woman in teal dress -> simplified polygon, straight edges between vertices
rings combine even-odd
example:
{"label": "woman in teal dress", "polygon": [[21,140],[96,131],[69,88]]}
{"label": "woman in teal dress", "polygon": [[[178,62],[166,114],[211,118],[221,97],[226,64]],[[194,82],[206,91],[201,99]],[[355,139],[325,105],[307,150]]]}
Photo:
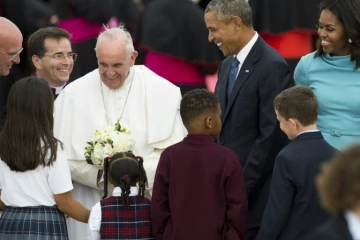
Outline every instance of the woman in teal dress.
{"label": "woman in teal dress", "polygon": [[324,137],[331,145],[340,150],[349,145],[356,142],[360,143],[360,0],[324,0],[320,5],[320,13],[318,31],[319,38],[316,51],[301,58],[301,59],[295,70],[294,78],[296,85],[305,85],[311,87],[317,96],[319,104],[319,113],[317,123],[318,128],[322,133]]}

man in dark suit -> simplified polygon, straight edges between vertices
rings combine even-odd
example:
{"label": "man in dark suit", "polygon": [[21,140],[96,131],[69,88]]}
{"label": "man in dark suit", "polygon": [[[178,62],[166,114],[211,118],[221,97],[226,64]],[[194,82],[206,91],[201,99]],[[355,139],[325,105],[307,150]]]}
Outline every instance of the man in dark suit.
{"label": "man in dark suit", "polygon": [[213,0],[208,5],[205,11],[205,20],[209,33],[209,41],[216,44],[227,58],[221,64],[219,68],[218,80],[215,91],[220,100],[222,112],[222,121],[223,127],[217,139],[218,143],[235,151],[242,164],[249,206],[249,214],[247,240],[255,239],[258,231],[263,213],[268,197],[274,160],[277,154],[288,142],[286,135],[281,132],[278,125],[272,103],[276,95],[285,89],[294,85],[291,71],[284,59],[272,48],[263,41],[254,30],[252,26],[252,14],[250,6],[246,0]]}
{"label": "man in dark suit", "polygon": [[48,81],[54,95],[55,99],[69,80],[74,64],[74,62],[77,58],[77,54],[72,51],[70,40],[70,34],[65,30],[55,27],[49,27],[40,29],[31,35],[28,41],[28,51],[32,64],[35,69],[36,76],[43,78]]}
{"label": "man in dark suit", "polygon": [[270,196],[263,217],[257,240],[309,240],[308,233],[328,218],[328,214],[320,205],[315,186],[315,178],[322,164],[330,159],[337,150],[325,141],[320,131],[317,130],[316,123],[318,112],[318,103],[315,96],[311,88],[304,86],[295,86],[280,93],[274,100],[274,108],[282,130],[292,142],[282,150],[276,158],[272,178]]}

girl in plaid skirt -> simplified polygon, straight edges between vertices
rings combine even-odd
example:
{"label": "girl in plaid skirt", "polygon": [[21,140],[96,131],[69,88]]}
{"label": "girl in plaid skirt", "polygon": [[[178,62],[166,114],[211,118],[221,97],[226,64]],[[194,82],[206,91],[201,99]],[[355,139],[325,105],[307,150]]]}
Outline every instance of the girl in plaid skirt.
{"label": "girl in plaid skirt", "polygon": [[60,142],[53,136],[53,95],[48,84],[44,79],[33,77],[27,77],[16,82],[10,91],[8,100],[6,121],[0,136],[0,208],[5,208],[0,220],[0,239],[19,240],[67,240],[68,236],[64,213],[78,221],[87,222],[90,212],[71,196],[72,185],[70,172],[65,153]]}
{"label": "girl in plaid skirt", "polygon": [[[89,220],[89,227],[87,235],[87,240],[110,239],[145,240],[150,240],[154,239],[152,231],[150,216],[150,200],[144,197],[146,177],[146,174],[143,165],[143,159],[140,157],[135,157],[131,152],[122,152],[116,154],[111,158],[105,159],[104,166],[104,187],[105,191],[103,199],[92,208]],[[107,189],[108,181],[115,186],[111,197],[107,198]],[[139,187],[136,186],[138,182]]]}

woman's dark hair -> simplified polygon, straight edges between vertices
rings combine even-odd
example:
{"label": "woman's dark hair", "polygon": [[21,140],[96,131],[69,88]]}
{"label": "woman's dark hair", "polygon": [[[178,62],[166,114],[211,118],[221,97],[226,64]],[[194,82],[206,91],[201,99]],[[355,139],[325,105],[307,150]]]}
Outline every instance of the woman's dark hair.
{"label": "woman's dark hair", "polygon": [[[351,40],[351,61],[355,61],[356,65],[355,64],[355,69],[360,68],[360,0],[323,0],[319,6],[319,16],[323,10],[330,10],[338,19],[343,25],[346,36]],[[321,45],[321,40],[319,37],[317,44],[317,51],[315,57],[321,56],[324,52]]]}
{"label": "woman's dark hair", "polygon": [[127,152],[122,152],[115,154],[113,157],[104,159],[104,194],[103,199],[107,197],[108,180],[109,175],[115,183],[120,187],[122,192],[121,195],[123,202],[123,206],[129,207],[129,202],[130,186],[136,186],[136,183],[139,182],[139,188],[140,196],[144,196],[145,188],[145,184],[147,180],[146,173],[143,166],[143,159],[140,157],[135,157],[133,153]]}
{"label": "woman's dark hair", "polygon": [[0,135],[0,157],[9,167],[12,171],[23,172],[36,169],[39,165],[48,166],[52,164],[56,159],[57,148],[59,141],[53,135],[53,121],[54,98],[49,86],[46,80],[32,76],[21,79],[14,84],[9,93],[7,105],[7,113],[5,123]]}

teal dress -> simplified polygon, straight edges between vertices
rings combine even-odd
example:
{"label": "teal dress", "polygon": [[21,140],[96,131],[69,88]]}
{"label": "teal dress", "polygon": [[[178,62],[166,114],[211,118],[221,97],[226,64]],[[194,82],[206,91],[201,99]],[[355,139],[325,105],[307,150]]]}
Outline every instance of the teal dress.
{"label": "teal dress", "polygon": [[360,143],[360,69],[354,70],[355,62],[350,60],[350,55],[344,56],[332,56],[325,54],[320,57],[314,58],[316,52],[313,52],[301,58],[301,59],[295,70],[294,78],[296,85],[302,85],[309,86],[316,94],[319,104],[319,113],[317,121],[317,127],[322,133],[326,141],[334,147],[341,150],[354,143]]}

